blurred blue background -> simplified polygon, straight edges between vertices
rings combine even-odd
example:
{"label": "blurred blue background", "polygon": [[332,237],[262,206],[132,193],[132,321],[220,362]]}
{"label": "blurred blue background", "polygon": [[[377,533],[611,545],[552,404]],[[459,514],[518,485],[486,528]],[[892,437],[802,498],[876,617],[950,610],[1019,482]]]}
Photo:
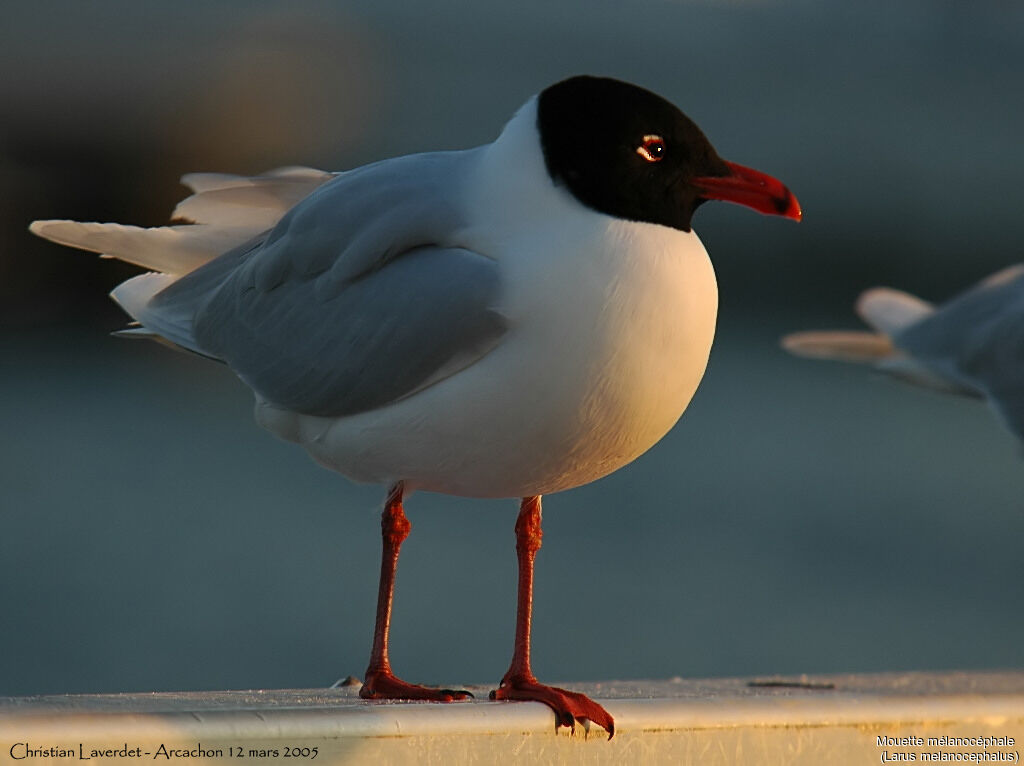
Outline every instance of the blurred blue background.
{"label": "blurred blue background", "polygon": [[[850,305],[862,288],[886,283],[938,300],[1021,257],[1024,162],[1024,6],[1014,1],[670,0],[292,4],[214,0],[202,3],[43,0],[6,7],[0,42],[0,344],[0,694],[323,686],[366,667],[377,587],[381,488],[353,486],[254,425],[249,392],[223,367],[158,347],[109,338],[125,321],[105,293],[134,270],[37,240],[25,231],[30,219],[55,217],[158,225],[185,193],[176,178],[194,169],[248,173],[294,163],[339,170],[387,156],[487,143],[528,96],[562,77],[587,72],[632,80],[672,99],[700,124],[723,156],[779,176],[798,194],[806,214],[799,227],[727,204],[702,207],[695,224],[716,263],[722,296],[719,334],[704,384],[678,426],[645,457],[598,483],[546,499],[534,621],[535,671],[549,680],[1024,666],[1024,465],[1019,444],[978,404],[902,387],[861,369],[788,358],[776,345],[780,334],[810,327],[857,327]],[[515,596],[514,501],[473,501],[419,493],[405,506],[414,526],[399,568],[391,654],[397,672],[415,682],[496,683],[511,656]]]}

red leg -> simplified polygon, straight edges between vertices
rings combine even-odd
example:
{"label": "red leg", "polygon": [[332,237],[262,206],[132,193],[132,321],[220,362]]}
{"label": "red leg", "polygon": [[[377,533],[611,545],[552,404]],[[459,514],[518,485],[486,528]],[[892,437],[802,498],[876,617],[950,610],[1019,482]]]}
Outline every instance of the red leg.
{"label": "red leg", "polygon": [[491,692],[491,699],[540,701],[552,708],[556,716],[556,728],[566,726],[574,730],[576,720],[589,720],[604,728],[611,738],[614,733],[614,719],[604,708],[584,695],[539,683],[531,672],[530,647],[534,562],[542,540],[540,495],[523,498],[515,527],[519,570],[518,601],[514,651],[510,667],[497,689]]}
{"label": "red leg", "polygon": [[445,702],[472,697],[468,692],[433,688],[407,683],[397,678],[392,672],[388,655],[389,633],[392,608],[395,575],[401,543],[408,537],[411,526],[402,508],[403,486],[400,481],[389,491],[382,517],[382,529],[383,547],[376,620],[370,660],[363,685],[360,690],[360,697],[367,699],[399,699],[441,701]]}

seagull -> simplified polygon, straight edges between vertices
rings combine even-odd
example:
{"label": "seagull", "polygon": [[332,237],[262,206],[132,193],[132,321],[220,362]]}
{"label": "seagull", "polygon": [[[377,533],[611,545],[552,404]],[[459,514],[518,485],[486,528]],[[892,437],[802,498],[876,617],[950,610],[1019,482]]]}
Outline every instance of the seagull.
{"label": "seagull", "polygon": [[1009,431],[1024,442],[1024,264],[1016,264],[995,273],[938,307],[911,294],[888,287],[871,288],[860,295],[855,305],[856,312],[874,331],[808,331],[786,335],[781,342],[785,349],[798,356],[864,363],[894,377],[933,390],[986,400]]}
{"label": "seagull", "polygon": [[541,545],[541,496],[586,484],[625,466],[657,443],[682,416],[705,371],[716,325],[717,285],[709,257],[690,224],[695,210],[708,199],[739,203],[762,213],[800,220],[801,207],[786,186],[768,175],[721,159],[695,123],[664,98],[634,85],[609,78],[579,76],[556,83],[526,101],[493,142],[473,149],[401,156],[336,174],[291,166],[254,177],[201,173],[182,178],[193,194],[175,208],[171,225],[153,228],[56,220],[35,221],[30,231],[55,242],[127,261],[150,270],[117,286],[110,295],[135,322],[120,334],[153,339],[225,363],[255,393],[255,419],[274,435],[303,446],[317,462],[354,480],[388,487],[382,515],[382,564],[371,656],[360,693],[363,698],[441,701],[465,700],[469,692],[410,684],[393,674],[387,649],[399,549],[411,530],[402,499],[416,489],[465,497],[521,499],[515,530],[519,576],[512,663],[491,699],[540,701],[555,711],[556,727],[595,723],[613,736],[614,719],[586,695],[540,683],[531,671],[530,646],[534,559]]}

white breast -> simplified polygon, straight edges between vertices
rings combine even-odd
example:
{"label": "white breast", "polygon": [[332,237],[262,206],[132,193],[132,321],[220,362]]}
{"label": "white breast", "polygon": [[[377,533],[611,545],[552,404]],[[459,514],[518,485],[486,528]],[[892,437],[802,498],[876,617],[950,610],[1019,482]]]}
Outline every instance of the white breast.
{"label": "white breast", "polygon": [[529,481],[502,494],[531,494],[523,489],[552,492],[595,480],[627,464],[654,445],[674,425],[690,401],[704,373],[713,339],[717,310],[717,289],[711,264],[698,237],[664,227],[621,221],[592,214],[590,242],[577,231],[572,241],[589,245],[547,252],[539,246],[519,251],[549,255],[546,266],[522,264],[510,273],[510,314],[516,323],[514,333],[498,351],[489,368],[507,379],[501,395],[508,416],[502,426],[512,438],[492,435],[493,442],[505,445],[501,464],[490,480],[500,484],[513,468]]}

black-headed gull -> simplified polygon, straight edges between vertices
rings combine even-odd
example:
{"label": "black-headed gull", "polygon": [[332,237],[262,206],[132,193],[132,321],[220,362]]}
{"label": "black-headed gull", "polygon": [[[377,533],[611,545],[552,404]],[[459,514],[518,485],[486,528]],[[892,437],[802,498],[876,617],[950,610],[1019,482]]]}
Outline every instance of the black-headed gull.
{"label": "black-headed gull", "polygon": [[641,88],[608,78],[575,77],[549,87],[522,106],[493,143],[468,150],[404,156],[336,174],[295,167],[252,178],[198,173],[182,179],[194,192],[173,214],[186,223],[153,229],[64,221],[36,221],[31,231],[56,242],[102,253],[153,270],[119,285],[111,295],[138,324],[125,333],[153,338],[226,363],[256,393],[256,420],[273,433],[303,446],[318,462],[355,480],[390,486],[382,519],[383,557],[375,632],[362,697],[450,701],[466,693],[409,684],[392,675],[387,642],[398,551],[410,528],[402,507],[403,494],[419,489],[464,496],[522,498],[516,529],[520,575],[513,660],[493,698],[543,701],[556,712],[556,727],[590,720],[613,734],[613,718],[586,696],[540,684],[531,673],[529,649],[534,557],[541,544],[541,495],[583,485],[623,467],[655,444],[680,418],[704,373],[715,330],[718,291],[711,263],[690,222],[696,208],[709,198],[741,203],[761,212],[800,219],[796,198],[777,179],[721,159],[695,124],[669,102]]}
{"label": "black-headed gull", "polygon": [[782,339],[783,348],[800,356],[866,363],[888,374],[914,384],[951,393],[986,399],[1010,431],[1024,441],[1024,264],[1017,264],[995,273],[938,307],[912,295],[887,287],[871,288],[860,295],[854,309],[874,331],[811,331],[789,334]]}

